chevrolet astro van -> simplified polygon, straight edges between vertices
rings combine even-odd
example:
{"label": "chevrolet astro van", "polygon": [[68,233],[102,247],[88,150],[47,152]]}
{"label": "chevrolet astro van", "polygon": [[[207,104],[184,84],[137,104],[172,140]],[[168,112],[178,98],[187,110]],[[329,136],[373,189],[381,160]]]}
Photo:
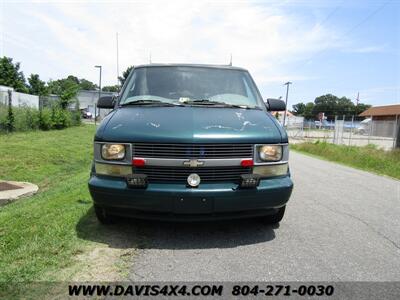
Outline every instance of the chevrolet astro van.
{"label": "chevrolet astro van", "polygon": [[259,217],[269,223],[281,222],[293,187],[288,164],[288,137],[285,131],[269,111],[285,111],[285,102],[275,99],[268,99],[264,102],[248,70],[230,66],[174,64],[152,64],[136,66],[130,73],[118,97],[101,97],[98,102],[98,108],[112,109],[98,127],[94,140],[94,159],[89,182],[89,188],[98,220],[105,224],[113,222],[120,216],[148,219],[189,221]]}

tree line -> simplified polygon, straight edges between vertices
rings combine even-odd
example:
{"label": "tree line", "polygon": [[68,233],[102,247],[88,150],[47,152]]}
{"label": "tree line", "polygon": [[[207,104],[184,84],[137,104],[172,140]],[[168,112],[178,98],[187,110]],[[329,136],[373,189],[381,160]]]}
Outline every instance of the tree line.
{"label": "tree line", "polygon": [[[34,95],[43,96],[54,94],[59,96],[62,98],[69,98],[71,94],[75,94],[80,90],[98,90],[98,85],[86,79],[71,75],[61,79],[45,81],[41,80],[39,74],[30,74],[27,80],[22,70],[20,62],[13,62],[12,58],[4,56],[5,57],[0,58],[0,85],[8,86],[14,88],[15,91]],[[129,66],[119,78],[120,85],[111,85],[102,87],[102,91],[109,92],[118,92],[129,74],[133,66]]]}
{"label": "tree line", "polygon": [[297,116],[302,116],[306,119],[317,119],[319,113],[324,113],[328,120],[334,120],[336,116],[344,116],[348,117],[353,116],[358,116],[362,112],[371,107],[371,105],[360,103],[356,106],[349,98],[345,97],[340,98],[334,95],[330,94],[326,94],[315,98],[314,102],[303,103],[303,102],[298,103],[292,106],[292,113]]}

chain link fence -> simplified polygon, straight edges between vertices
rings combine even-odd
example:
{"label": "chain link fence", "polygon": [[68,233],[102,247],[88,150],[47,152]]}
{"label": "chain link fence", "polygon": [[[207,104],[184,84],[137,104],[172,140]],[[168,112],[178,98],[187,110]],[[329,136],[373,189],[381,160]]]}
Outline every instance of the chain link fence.
{"label": "chain link fence", "polygon": [[349,117],[343,116],[336,116],[334,120],[329,120],[320,121],[300,119],[302,117],[298,117],[292,122],[288,121],[285,126],[291,143],[296,143],[308,141],[313,142],[318,140],[330,143],[353,146],[364,146],[372,144],[380,148],[387,150],[395,149],[397,141],[400,119],[384,120],[376,120],[369,118],[366,119],[354,116]]}

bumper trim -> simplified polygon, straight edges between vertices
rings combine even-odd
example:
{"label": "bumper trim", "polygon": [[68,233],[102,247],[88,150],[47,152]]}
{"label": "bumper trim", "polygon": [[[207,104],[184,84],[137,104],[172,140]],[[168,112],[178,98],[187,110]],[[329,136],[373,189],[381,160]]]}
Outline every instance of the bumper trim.
{"label": "bumper trim", "polygon": [[196,189],[186,187],[185,183],[149,183],[147,189],[132,189],[127,186],[125,179],[121,178],[108,178],[92,175],[89,181],[89,189],[95,205],[106,208],[108,210],[114,210],[116,214],[137,215],[141,218],[164,219],[160,214],[168,214],[167,219],[176,219],[183,218],[194,219],[199,218],[212,219],[244,217],[251,215],[265,215],[286,204],[292,192],[293,184],[289,176],[262,180],[257,188],[249,189],[240,189],[237,184],[229,182],[209,183],[202,184]]}
{"label": "bumper trim", "polygon": [[226,213],[189,214],[170,213],[158,212],[152,212],[144,211],[133,209],[127,209],[108,207],[103,207],[109,214],[122,217],[126,217],[135,219],[148,220],[168,221],[179,222],[193,222],[212,221],[221,220],[242,219],[267,216],[271,215],[277,212],[278,208],[255,210],[242,211]]}

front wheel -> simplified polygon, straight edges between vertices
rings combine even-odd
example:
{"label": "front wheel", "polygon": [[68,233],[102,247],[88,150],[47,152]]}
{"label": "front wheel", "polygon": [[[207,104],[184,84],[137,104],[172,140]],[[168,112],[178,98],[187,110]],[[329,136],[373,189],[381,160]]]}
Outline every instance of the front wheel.
{"label": "front wheel", "polygon": [[107,211],[103,208],[99,206],[95,205],[94,204],[94,208],[96,216],[98,220],[101,224],[105,224],[105,225],[117,223],[115,217],[107,213]]}
{"label": "front wheel", "polygon": [[279,208],[277,212],[276,213],[272,215],[268,215],[262,218],[262,221],[267,224],[275,224],[280,222],[283,218],[285,211],[286,206],[282,206],[284,207]]}

